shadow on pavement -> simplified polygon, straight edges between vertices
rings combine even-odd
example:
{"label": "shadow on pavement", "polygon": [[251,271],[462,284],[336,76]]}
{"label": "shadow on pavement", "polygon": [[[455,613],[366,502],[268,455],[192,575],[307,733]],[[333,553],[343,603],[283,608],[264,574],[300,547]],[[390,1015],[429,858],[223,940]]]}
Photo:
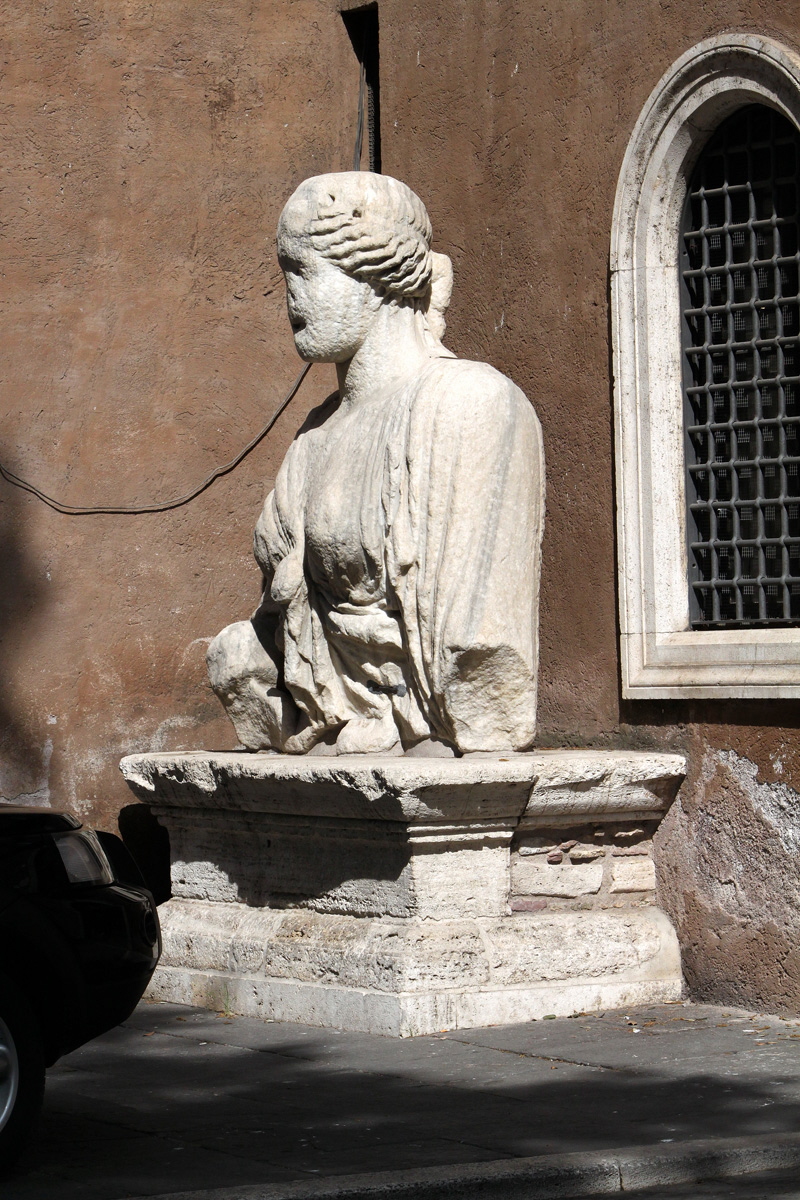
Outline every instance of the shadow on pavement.
{"label": "shadow on pavement", "polygon": [[[44,1113],[37,1140],[4,1194],[10,1200],[108,1200],[180,1190],[491,1160],[507,1157],[607,1149],[702,1138],[752,1136],[800,1130],[800,1050],[788,1031],[756,1052],[752,1044],[708,1058],[702,1039],[709,1031],[665,1024],[662,1039],[634,1043],[620,1014],[572,1036],[569,1020],[404,1041],[224,1017],[175,1006],[144,1006],[125,1025],[63,1060],[50,1074]],[[497,1048],[514,1039],[525,1049]],[[594,1028],[602,1028],[602,1038],[591,1043]]]}

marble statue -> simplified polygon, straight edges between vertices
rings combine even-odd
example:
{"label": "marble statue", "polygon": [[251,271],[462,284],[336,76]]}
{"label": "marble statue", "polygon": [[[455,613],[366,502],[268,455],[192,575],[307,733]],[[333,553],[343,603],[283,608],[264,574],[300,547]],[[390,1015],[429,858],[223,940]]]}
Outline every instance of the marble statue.
{"label": "marble statue", "polygon": [[325,175],[302,183],[279,218],[278,244],[295,344],[303,360],[336,363],[339,391],[308,416],[286,456],[257,524],[254,548],[265,586],[256,613],[223,629],[208,648],[209,677],[243,744],[238,751],[149,753],[127,756],[120,765],[132,791],[170,832],[172,897],[159,910],[165,950],[151,992],[162,1000],[332,1028],[411,1036],[678,999],[683,985],[677,935],[655,903],[654,835],[687,769],[680,756],[626,751],[530,750],[535,733],[540,559],[545,472],[539,423],[523,392],[489,365],[456,359],[442,344],[453,275],[448,258],[431,252],[431,222],[417,195],[392,178],[366,172]]}
{"label": "marble statue", "polygon": [[291,196],[280,218],[277,241],[295,344],[302,360],[337,364],[339,391],[309,415],[287,454],[256,526],[253,550],[264,579],[263,600],[251,619],[227,626],[208,650],[209,677],[245,748],[290,753],[456,756],[475,751],[520,751],[530,747],[535,734],[540,556],[544,503],[544,467],[540,424],[524,393],[489,365],[458,359],[441,344],[453,278],[449,258],[431,251],[431,226],[425,206],[406,184],[365,171],[308,178]]}

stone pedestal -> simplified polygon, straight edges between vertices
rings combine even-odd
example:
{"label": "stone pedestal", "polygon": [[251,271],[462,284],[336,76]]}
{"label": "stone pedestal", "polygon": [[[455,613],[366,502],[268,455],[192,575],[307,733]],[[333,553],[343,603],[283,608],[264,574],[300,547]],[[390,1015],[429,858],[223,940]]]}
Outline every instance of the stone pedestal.
{"label": "stone pedestal", "polygon": [[161,908],[164,954],[150,993],[169,1000],[268,1018],[403,1036],[678,998],[681,988],[679,949],[672,925],[654,903],[652,836],[684,777],[684,760],[676,755],[589,751],[545,751],[527,755],[469,756],[459,759],[293,756],[244,753],[145,754],[123,759],[122,772],[138,798],[148,803],[170,833],[173,899]]}

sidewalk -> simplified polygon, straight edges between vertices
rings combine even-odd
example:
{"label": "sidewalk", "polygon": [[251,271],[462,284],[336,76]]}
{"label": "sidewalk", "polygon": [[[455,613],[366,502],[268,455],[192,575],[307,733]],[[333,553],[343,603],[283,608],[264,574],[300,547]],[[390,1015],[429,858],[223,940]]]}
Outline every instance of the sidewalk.
{"label": "sidewalk", "polygon": [[[61,1061],[49,1072],[44,1112],[37,1140],[2,1192],[3,1200],[111,1200],[186,1192],[194,1196],[225,1188],[228,1198],[365,1194],[368,1173],[394,1172],[368,1193],[402,1196],[587,1195],[620,1191],[618,1166],[603,1167],[624,1147],[631,1165],[626,1196],[800,1197],[800,1022],[726,1008],[679,1004],[401,1040],[238,1018],[170,1005],[142,1004],[127,1023]],[[699,1173],[731,1175],[781,1166],[780,1174],[657,1191],[635,1190],[684,1180],[635,1163],[684,1163],[701,1152]],[[588,1167],[568,1191],[535,1184],[529,1159],[543,1156],[566,1177],[577,1162],[605,1172],[594,1186]],[[712,1138],[710,1152],[696,1144]]]}

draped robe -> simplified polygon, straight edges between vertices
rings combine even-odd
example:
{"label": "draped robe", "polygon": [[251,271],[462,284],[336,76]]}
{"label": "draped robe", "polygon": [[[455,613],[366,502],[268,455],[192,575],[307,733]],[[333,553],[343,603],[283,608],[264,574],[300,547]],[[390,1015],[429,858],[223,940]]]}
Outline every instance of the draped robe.
{"label": "draped robe", "polygon": [[302,739],[289,737],[281,749],[307,749],[321,739],[336,741],[337,752],[394,752],[432,736],[462,751],[523,749],[531,745],[535,729],[538,636],[537,618],[544,494],[544,467],[540,423],[525,396],[513,383],[488,365],[441,356],[396,390],[382,389],[349,409],[333,397],[310,415],[288,452],[255,530],[254,553],[264,575],[264,597],[253,623],[269,630],[282,662],[280,683],[297,707]]}

